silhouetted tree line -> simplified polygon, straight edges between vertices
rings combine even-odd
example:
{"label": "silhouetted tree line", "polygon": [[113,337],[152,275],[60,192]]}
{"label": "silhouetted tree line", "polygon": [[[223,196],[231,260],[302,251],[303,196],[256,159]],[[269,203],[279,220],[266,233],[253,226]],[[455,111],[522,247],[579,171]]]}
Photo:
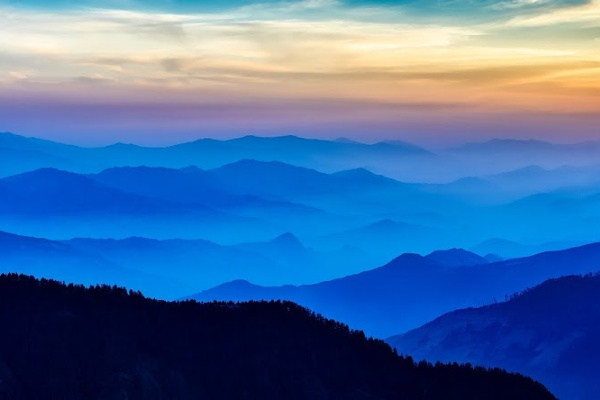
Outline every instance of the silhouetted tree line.
{"label": "silhouetted tree line", "polygon": [[421,399],[488,399],[555,399],[542,385],[528,378],[496,369],[473,368],[469,365],[416,363],[409,357],[400,357],[383,341],[366,338],[363,332],[350,330],[346,325],[327,319],[291,302],[199,303],[194,301],[168,302],[146,299],[139,293],[112,286],[85,287],[21,275],[0,275],[0,399],[7,399],[250,399],[254,400],[287,399]]}

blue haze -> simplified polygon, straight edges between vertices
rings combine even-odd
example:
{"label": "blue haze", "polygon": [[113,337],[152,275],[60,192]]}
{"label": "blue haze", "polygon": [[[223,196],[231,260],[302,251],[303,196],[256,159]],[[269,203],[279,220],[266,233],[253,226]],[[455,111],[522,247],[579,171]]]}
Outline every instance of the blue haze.
{"label": "blue haze", "polygon": [[[119,143],[104,147],[81,147],[7,133],[0,134],[0,272],[24,273],[73,283],[122,285],[159,299],[237,300],[288,299],[381,338],[405,333],[456,309],[484,306],[552,278],[600,271],[600,163],[600,142],[557,144],[527,140],[494,140],[446,148],[425,148],[402,142],[361,143],[345,139],[319,140],[290,136],[269,138],[250,136],[229,140],[205,139],[163,147],[147,147]],[[511,365],[486,353],[477,358],[460,358],[455,360],[507,365],[517,371],[530,371],[531,358],[518,356]],[[543,339],[529,339],[514,332],[522,327],[517,324],[504,328],[515,346],[545,346]],[[469,326],[444,316],[440,333]],[[551,385],[567,375],[537,375]],[[569,326],[562,326],[561,335],[577,335]],[[560,357],[580,357],[568,348]],[[447,357],[432,350],[423,357]],[[580,387],[589,387],[591,381],[584,376]],[[473,342],[493,346],[478,336]]]}

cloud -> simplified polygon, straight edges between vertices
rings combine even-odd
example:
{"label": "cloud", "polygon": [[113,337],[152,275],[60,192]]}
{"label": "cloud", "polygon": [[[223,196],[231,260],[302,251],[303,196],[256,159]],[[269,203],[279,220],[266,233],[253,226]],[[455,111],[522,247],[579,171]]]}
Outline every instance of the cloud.
{"label": "cloud", "polygon": [[502,1],[494,4],[490,7],[498,10],[506,10],[527,8],[544,6],[549,5],[556,5],[557,2],[554,0],[510,0],[506,1]]}
{"label": "cloud", "polygon": [[[127,60],[128,67],[144,68],[145,76],[160,75],[161,70],[172,73],[185,71],[188,67],[214,69],[216,65],[224,69],[245,68],[249,70],[310,72],[341,71],[372,65],[376,67],[390,63],[395,53],[411,49],[424,49],[450,46],[479,33],[462,27],[381,23],[331,20],[249,20],[233,15],[186,15],[158,14],[112,10],[89,10],[85,12],[61,14],[38,14],[26,13],[14,14],[8,23],[0,25],[0,46],[7,54],[53,58],[51,68],[40,68],[45,74],[63,68],[59,75],[72,71],[77,77],[94,65],[99,66],[98,60]],[[127,79],[127,68],[121,63],[121,78]],[[150,68],[153,61],[156,68]],[[184,66],[182,59],[188,60]]]}
{"label": "cloud", "polygon": [[[297,122],[304,118],[326,121],[348,118],[347,114],[364,116],[354,104],[370,104],[368,118],[390,119],[395,114],[415,113],[478,112],[494,110],[564,110],[563,102],[569,103],[569,110],[578,107],[600,111],[600,103],[588,102],[595,92],[581,90],[585,86],[595,88],[598,80],[594,75],[600,61],[597,43],[567,35],[560,41],[535,40],[519,33],[526,28],[539,37],[540,21],[582,21],[589,25],[593,19],[581,11],[593,11],[597,1],[584,6],[549,9],[559,3],[542,1],[484,2],[502,5],[512,13],[530,6],[536,9],[515,19],[498,18],[491,23],[475,23],[469,14],[457,19],[442,15],[439,21],[417,18],[398,7],[368,7],[348,8],[345,2],[308,0],[295,2],[277,2],[270,9],[265,3],[210,13],[172,13],[152,11],[90,8],[61,11],[0,8],[0,91],[33,100],[51,95],[67,102],[87,98],[102,104],[114,104],[117,100],[132,104],[155,97],[188,111],[201,99],[224,104],[239,103],[238,112],[244,105],[263,104],[260,118],[275,119],[269,107]],[[282,112],[279,105],[306,111]],[[340,106],[325,107],[329,102]]]}
{"label": "cloud", "polygon": [[[308,10],[316,9],[320,9],[329,8],[340,5],[340,0],[302,0],[295,2],[289,3],[284,5],[283,10],[290,11],[303,10],[310,9]],[[270,6],[273,7],[272,3]]]}
{"label": "cloud", "polygon": [[519,27],[536,27],[569,24],[582,24],[586,26],[600,26],[600,0],[592,0],[584,4],[573,6],[547,10],[539,14],[535,15],[518,16],[510,20],[506,26]]}
{"label": "cloud", "polygon": [[18,80],[24,80],[28,78],[27,74],[26,72],[18,71],[9,71],[8,74],[9,77]]}

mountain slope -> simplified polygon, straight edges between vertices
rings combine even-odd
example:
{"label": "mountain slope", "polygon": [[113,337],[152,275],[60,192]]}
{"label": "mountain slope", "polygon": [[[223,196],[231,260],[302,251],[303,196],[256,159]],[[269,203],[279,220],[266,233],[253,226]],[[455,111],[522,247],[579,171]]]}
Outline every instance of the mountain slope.
{"label": "mountain slope", "polygon": [[241,291],[238,284],[225,285],[197,294],[193,298],[210,301],[217,300],[281,299],[292,300],[332,318],[348,323],[351,327],[362,329],[376,336],[385,337],[417,327],[444,313],[460,308],[483,305],[546,280],[570,274],[588,273],[600,270],[600,242],[563,251],[549,252],[525,258],[506,260],[494,263],[462,267],[454,266],[448,267],[416,254],[404,254],[382,267],[351,276],[313,285],[274,287],[263,287],[246,284]]}
{"label": "mountain slope", "polygon": [[380,177],[374,174],[365,174],[347,173],[326,174],[313,169],[299,167],[277,161],[268,162],[253,160],[242,160],[208,171],[220,184],[232,192],[267,197],[275,197],[292,200],[298,197],[307,197],[319,195],[327,195],[349,193],[360,188],[364,190],[383,190],[398,189],[403,186],[400,182]]}
{"label": "mountain slope", "polygon": [[155,275],[150,271],[137,270],[129,265],[124,265],[105,257],[102,253],[86,251],[72,246],[67,243],[17,235],[0,231],[0,273],[11,272],[16,272],[36,275],[68,282],[75,282],[87,284],[95,284],[101,282],[112,284],[126,285],[137,290],[142,290],[148,295],[161,297],[177,289],[177,285],[170,279],[164,276]]}
{"label": "mountain slope", "polygon": [[[318,251],[306,246],[293,234],[288,232],[281,235],[272,240],[264,242],[253,242],[237,244],[232,247],[261,255],[268,259],[276,261],[283,269],[289,278],[284,283],[312,283],[331,279],[366,270],[378,265],[373,256],[357,248],[346,247],[328,251]],[[238,275],[237,279],[248,279]],[[257,279],[249,279],[257,284]]]}
{"label": "mountain slope", "polygon": [[480,175],[494,175],[535,165],[545,169],[556,169],[565,166],[579,167],[597,164],[600,142],[593,141],[571,144],[561,144],[530,140],[493,139],[485,142],[475,143],[469,143],[450,149],[445,150],[441,154],[451,156],[454,160],[459,160],[459,164],[465,167],[461,176],[471,176],[475,170]]}
{"label": "mountain slope", "polygon": [[600,336],[600,275],[586,277],[570,276],[548,281],[513,297],[509,301],[479,308],[460,310],[449,313],[417,329],[387,340],[402,353],[413,355],[416,359],[469,362],[479,365],[498,366],[530,375],[542,381],[561,398],[595,400],[600,390],[600,383],[597,378],[600,374],[600,367],[597,362],[600,358],[600,346],[597,341]]}
{"label": "mountain slope", "polygon": [[[313,232],[319,221],[327,221],[336,227],[344,218],[313,207],[287,200],[285,198],[295,199],[299,195],[282,194],[279,186],[268,182],[250,166],[242,169],[245,175],[237,169],[239,164],[249,164],[261,166],[264,176],[283,174],[283,180],[294,180],[286,174],[301,171],[310,171],[308,179],[315,177],[336,180],[329,175],[287,165],[280,163],[242,162],[222,167],[216,170],[206,171],[193,167],[177,169],[150,167],[128,167],[112,168],[87,177],[108,187],[136,195],[189,206],[191,205],[208,207],[247,218],[265,220],[279,231],[286,230]],[[221,176],[217,171],[233,168],[232,173]]]}
{"label": "mountain slope", "polygon": [[24,235],[53,238],[76,237],[113,237],[146,236],[161,238],[182,237],[206,237],[213,240],[226,239],[233,241],[246,240],[250,232],[266,229],[254,218],[239,216],[199,204],[172,201],[156,198],[147,197],[106,186],[84,175],[46,168],[0,179],[0,225],[2,229]]}
{"label": "mountain slope", "polygon": [[93,150],[71,145],[40,139],[33,137],[26,137],[6,132],[0,132],[0,178],[41,168],[52,168],[65,169],[80,172],[89,172],[99,167],[94,159],[94,157],[88,157]]}
{"label": "mountain slope", "polygon": [[199,285],[208,287],[240,277],[266,282],[279,282],[298,279],[293,273],[282,268],[276,261],[263,257],[259,254],[213,243],[205,240],[159,240],[136,237],[121,240],[107,239],[73,239],[62,242],[76,249],[92,254],[97,254],[115,263],[143,272],[158,275],[177,283],[177,290],[162,298],[171,299],[180,297],[191,287]]}
{"label": "mountain slope", "polygon": [[[278,285],[290,282],[314,282],[333,275],[326,270],[327,265],[320,254],[305,248],[300,244],[288,243],[284,236],[275,241],[226,246],[203,240],[158,240],[136,237],[119,240],[107,239],[73,239],[63,242],[76,249],[93,254],[97,254],[111,261],[130,268],[166,277],[179,284],[178,290],[170,294],[167,299],[178,298],[183,296],[199,286],[207,288],[236,279],[245,279],[267,285]],[[333,260],[330,268],[337,273]]]}
{"label": "mountain slope", "polygon": [[33,274],[61,280],[88,284],[107,283],[123,285],[142,291],[145,295],[162,299],[172,299],[179,298],[201,288],[207,289],[234,279],[246,279],[265,285],[280,285],[286,283],[311,283],[343,275],[347,269],[354,271],[361,270],[370,265],[367,257],[354,254],[317,252],[304,247],[292,234],[282,235],[273,241],[227,246],[204,240],[184,240],[178,239],[160,240],[137,237],[122,239],[101,239],[79,238],[67,240],[48,240],[0,232],[0,272],[13,272]]}
{"label": "mountain slope", "polygon": [[15,149],[0,146],[0,178],[18,174],[50,166],[63,169],[69,169],[73,167],[69,161],[40,151]]}
{"label": "mountain slope", "polygon": [[123,191],[149,197],[158,198],[169,201],[184,203],[194,203],[212,207],[226,208],[235,205],[246,205],[262,201],[255,197],[239,195],[233,195],[222,190],[219,185],[206,171],[193,167],[181,169],[174,169],[154,167],[118,167],[105,170],[97,174],[88,176],[92,179],[104,185]]}
{"label": "mountain slope", "polygon": [[545,388],[529,379],[497,370],[474,369],[455,365],[416,365],[410,360],[399,357],[383,342],[365,338],[361,332],[352,332],[344,325],[325,319],[291,303],[199,304],[193,302],[177,303],[156,302],[122,289],[105,286],[88,289],[14,275],[1,275],[0,283],[0,325],[0,396],[12,400],[44,398],[170,399],[316,399],[445,399],[536,400],[555,399]]}
{"label": "mountain slope", "polygon": [[142,197],[104,186],[82,175],[54,169],[42,169],[5,178],[0,180],[0,212],[4,213],[34,215],[70,214],[107,213],[142,214],[171,213],[176,209],[174,204]]}

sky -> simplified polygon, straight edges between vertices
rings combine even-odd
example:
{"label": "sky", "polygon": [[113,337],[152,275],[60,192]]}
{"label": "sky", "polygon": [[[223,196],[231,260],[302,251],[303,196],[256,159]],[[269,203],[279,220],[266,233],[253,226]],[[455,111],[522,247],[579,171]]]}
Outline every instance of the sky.
{"label": "sky", "polygon": [[145,144],[167,144],[203,137],[236,137],[248,134],[269,135],[295,134],[308,137],[346,137],[366,141],[399,139],[422,143],[452,143],[467,140],[485,140],[492,137],[535,138],[565,143],[600,138],[600,0],[244,0],[222,2],[199,0],[87,0],[76,2],[61,0],[0,1],[0,130],[82,144],[106,144],[118,141]]}

